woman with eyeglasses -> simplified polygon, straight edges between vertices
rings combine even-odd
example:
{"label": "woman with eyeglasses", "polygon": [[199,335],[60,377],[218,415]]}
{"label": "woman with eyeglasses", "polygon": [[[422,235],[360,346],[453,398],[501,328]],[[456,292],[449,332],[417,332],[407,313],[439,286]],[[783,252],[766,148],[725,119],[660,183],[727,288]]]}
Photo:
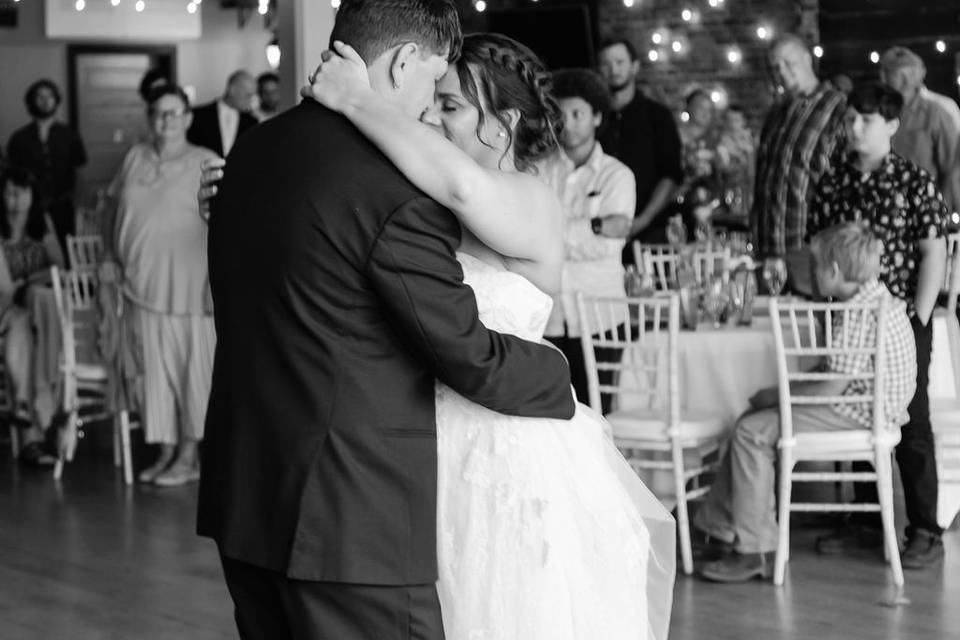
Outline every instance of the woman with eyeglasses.
{"label": "woman with eyeglasses", "polygon": [[138,475],[139,481],[162,486],[177,486],[199,479],[197,448],[202,436],[212,373],[215,334],[206,255],[207,229],[199,214],[197,198],[202,163],[217,156],[211,151],[190,144],[185,137],[191,122],[190,101],[182,89],[174,85],[163,85],[154,90],[148,97],[148,117],[153,136],[152,143],[135,145],[128,153],[108,192],[116,203],[115,216],[107,231],[109,260],[101,274],[121,278],[127,331],[143,380],[141,414],[147,443],[160,444],[158,459]]}

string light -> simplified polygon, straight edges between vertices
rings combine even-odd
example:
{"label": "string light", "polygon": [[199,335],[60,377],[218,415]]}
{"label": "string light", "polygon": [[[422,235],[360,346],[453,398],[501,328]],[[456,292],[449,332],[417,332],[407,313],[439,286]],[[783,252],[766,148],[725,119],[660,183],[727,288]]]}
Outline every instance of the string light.
{"label": "string light", "polygon": [[693,18],[693,12],[689,9],[683,9],[681,13],[681,17],[684,22],[690,22]]}
{"label": "string light", "polygon": [[261,15],[265,15],[267,14],[269,9],[268,5],[264,4],[260,4],[258,7],[258,13]]}
{"label": "string light", "polygon": [[690,119],[690,115],[687,111],[683,111],[680,115],[680,120],[685,123],[689,121]]}
{"label": "string light", "polygon": [[671,46],[672,50],[676,53],[681,53],[683,50],[683,44],[678,40],[674,41]]}
{"label": "string light", "polygon": [[742,54],[740,50],[736,47],[732,47],[727,50],[726,56],[729,63],[734,65],[739,64],[742,60]]}
{"label": "string light", "polygon": [[145,4],[144,0],[137,0],[136,4],[135,5],[135,10],[138,12],[143,12],[145,9]]}
{"label": "string light", "polygon": [[623,0],[623,3],[625,7],[630,8],[634,5],[634,0]]}
{"label": "string light", "polygon": [[190,14],[195,14],[197,10],[197,6],[194,2],[190,2],[187,6],[187,12]]}
{"label": "string light", "polygon": [[485,11],[487,6],[485,1],[483,0],[477,0],[477,1],[474,6],[477,12],[483,12]]}
{"label": "string light", "polygon": [[76,11],[80,12],[84,10],[85,6],[85,0],[76,0],[75,5],[75,7]]}
{"label": "string light", "polygon": [[331,0],[331,4],[332,8],[337,9],[339,8],[341,4],[341,0]]}
{"label": "string light", "polygon": [[661,44],[663,40],[663,36],[660,32],[656,32],[652,34],[651,39],[654,44]]}
{"label": "string light", "polygon": [[115,7],[119,6],[120,2],[120,0],[110,0],[111,5],[114,7]]}
{"label": "string light", "polygon": [[711,101],[715,103],[719,103],[722,99],[722,95],[719,90],[715,90],[711,92],[710,97]]}
{"label": "string light", "polygon": [[724,4],[724,0],[708,0],[708,3],[711,8],[715,8],[715,9],[720,7]]}
{"label": "string light", "polygon": [[658,51],[654,50],[650,50],[648,53],[648,58],[651,62],[655,62],[659,60],[659,55]]}
{"label": "string light", "polygon": [[935,46],[936,50],[940,53],[944,53],[946,50],[946,44],[943,40],[940,40],[936,41]]}
{"label": "string light", "polygon": [[822,46],[820,45],[815,45],[813,48],[813,52],[814,56],[818,58],[822,58],[824,54],[824,50]]}
{"label": "string light", "polygon": [[756,32],[757,37],[762,40],[767,40],[773,37],[773,29],[768,25],[761,25],[757,27]]}
{"label": "string light", "polygon": [[869,58],[872,63],[875,64],[879,63],[880,57],[878,52],[877,51],[873,51],[869,54]]}

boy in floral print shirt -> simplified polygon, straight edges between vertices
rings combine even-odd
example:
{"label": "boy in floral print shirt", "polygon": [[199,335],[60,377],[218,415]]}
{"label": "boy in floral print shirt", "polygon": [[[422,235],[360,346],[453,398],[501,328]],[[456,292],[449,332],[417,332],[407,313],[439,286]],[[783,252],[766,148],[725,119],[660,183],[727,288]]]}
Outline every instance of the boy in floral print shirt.
{"label": "boy in floral print shirt", "polygon": [[[932,176],[891,151],[890,141],[898,127],[903,100],[900,94],[882,83],[863,83],[850,94],[845,124],[850,147],[846,160],[823,177],[815,190],[808,219],[808,233],[811,237],[825,228],[844,221],[866,221],[884,244],[881,279],[891,293],[906,302],[917,346],[917,389],[908,409],[910,420],[902,429],[902,440],[895,452],[903,481],[908,524],[903,563],[904,568],[921,568],[943,561],[942,530],[937,523],[937,476],[927,390],[932,341],[931,317],[944,275],[947,254],[943,228],[949,212]],[[852,524],[818,540],[818,550],[827,553],[844,551],[852,547],[880,546],[879,519],[873,514],[854,517]],[[857,500],[876,501],[874,485],[855,484]]]}

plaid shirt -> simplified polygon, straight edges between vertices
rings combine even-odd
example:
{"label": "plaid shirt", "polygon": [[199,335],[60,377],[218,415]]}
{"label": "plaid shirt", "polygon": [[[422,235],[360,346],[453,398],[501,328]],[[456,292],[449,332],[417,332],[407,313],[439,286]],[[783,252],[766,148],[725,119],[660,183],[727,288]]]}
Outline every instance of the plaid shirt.
{"label": "plaid shirt", "polygon": [[809,96],[795,96],[776,105],[768,114],[761,132],[757,156],[757,164],[752,221],[761,256],[785,255],[787,251],[801,249],[806,232],[807,208],[812,190],[823,174],[829,169],[835,150],[843,146],[839,142],[843,136],[843,117],[846,107],[845,95],[826,84],[822,84]]}
{"label": "plaid shirt", "polygon": [[[907,408],[915,392],[917,372],[916,344],[914,334],[903,301],[896,298],[878,280],[874,279],[863,284],[848,303],[874,303],[885,296],[888,300],[884,350],[885,354],[884,388],[885,392],[884,405],[889,429],[896,428],[908,421]],[[843,314],[833,315],[832,337],[834,345],[865,346],[876,344],[877,318],[872,314],[851,313],[849,326],[844,326]],[[827,358],[827,370],[834,373],[859,374],[873,370],[872,356],[865,354],[831,356]],[[856,421],[867,428],[873,428],[873,403],[844,403],[832,405],[835,411]],[[859,395],[872,393],[872,381],[856,380],[850,382],[841,395]]]}

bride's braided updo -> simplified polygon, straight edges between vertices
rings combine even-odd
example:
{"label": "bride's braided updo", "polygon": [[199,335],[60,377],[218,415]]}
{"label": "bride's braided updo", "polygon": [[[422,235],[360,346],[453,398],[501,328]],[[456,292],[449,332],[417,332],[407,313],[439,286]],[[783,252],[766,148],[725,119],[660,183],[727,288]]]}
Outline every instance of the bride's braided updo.
{"label": "bride's braided updo", "polygon": [[[488,144],[480,135],[486,116],[495,117],[503,127],[513,146],[516,167],[521,170],[529,168],[533,162],[558,146],[557,135],[562,119],[558,105],[550,93],[551,79],[541,60],[530,49],[509,37],[498,34],[484,33],[464,36],[461,54],[455,65],[463,95],[480,113],[476,134],[484,144]],[[514,108],[521,116],[512,130],[506,112]]]}

